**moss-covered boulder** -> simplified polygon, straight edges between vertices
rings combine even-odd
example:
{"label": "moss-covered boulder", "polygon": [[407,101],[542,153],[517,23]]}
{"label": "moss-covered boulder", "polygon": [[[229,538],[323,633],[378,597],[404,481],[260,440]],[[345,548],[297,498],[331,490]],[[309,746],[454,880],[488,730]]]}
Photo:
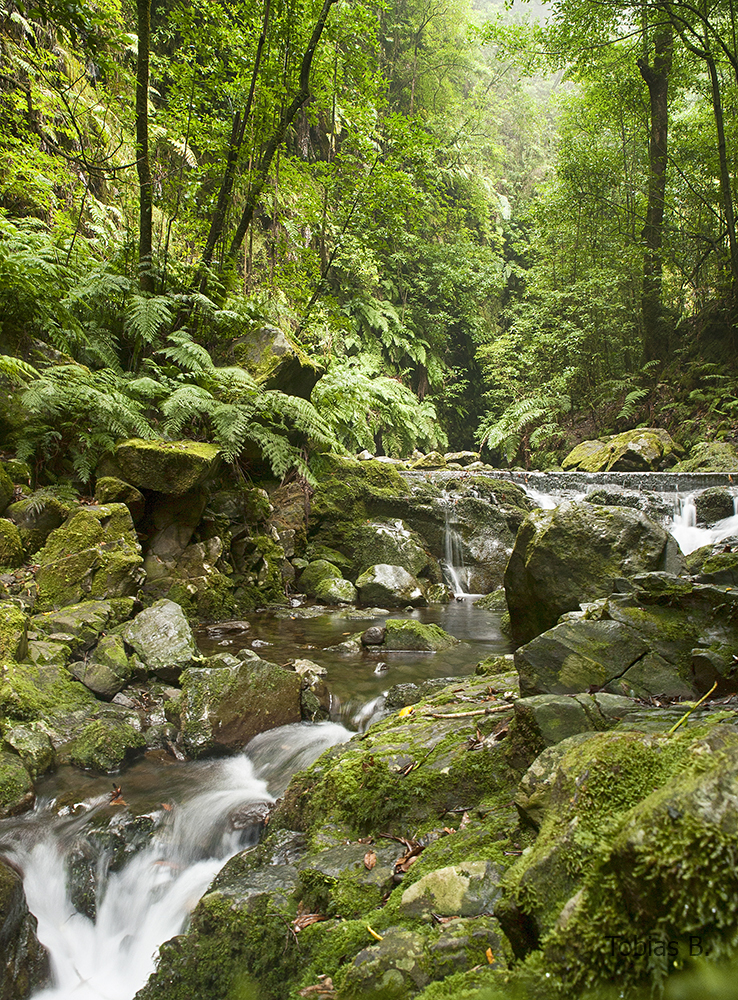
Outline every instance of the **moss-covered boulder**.
{"label": "moss-covered boulder", "polygon": [[422,575],[434,561],[425,548],[419,535],[411,529],[400,519],[394,521],[374,522],[358,526],[356,534],[354,552],[354,566],[356,573],[360,574],[373,565],[382,564],[399,565],[415,577]]}
{"label": "moss-covered boulder", "polygon": [[413,619],[398,619],[388,618],[385,623],[384,641],[378,648],[384,651],[423,651],[432,652],[441,651],[458,644],[459,640],[445,631],[441,627],[434,624],[425,624]]}
{"label": "moss-covered boulder", "polygon": [[86,597],[96,599],[113,598],[135,594],[144,578],[141,552],[128,508],[121,503],[81,508],[62,525],[51,532],[44,547],[36,556],[39,567],[36,574],[39,595],[38,604],[40,610],[54,609],[77,603]]}
{"label": "moss-covered boulder", "polygon": [[123,640],[120,635],[110,635],[102,638],[89,658],[84,661],[77,661],[69,665],[69,672],[96,695],[105,700],[110,700],[129,683],[135,671],[126,650]]}
{"label": "moss-covered boulder", "polygon": [[31,630],[41,638],[50,639],[54,637],[69,646],[72,655],[90,650],[102,633],[108,632],[130,619],[136,607],[136,600],[132,597],[121,597],[108,600],[90,600],[33,616],[30,623]]}
{"label": "moss-covered boulder", "polygon": [[718,486],[699,491],[694,498],[697,521],[710,524],[734,515],[735,509],[735,499],[730,489],[723,486]]}
{"label": "moss-covered boulder", "polygon": [[546,747],[555,745],[576,734],[601,731],[611,729],[624,717],[634,710],[634,701],[625,697],[601,692],[595,695],[581,694],[570,696],[546,694],[519,698],[515,703],[515,716],[518,727],[524,729],[531,744]]}
{"label": "moss-covered boulder", "polygon": [[641,428],[602,438],[597,441],[585,441],[575,447],[561,463],[564,470],[577,469],[584,472],[617,471],[656,471],[667,467],[676,461],[677,446],[667,431],[659,428]]}
{"label": "moss-covered boulder", "polygon": [[233,752],[241,750],[251,738],[261,732],[301,720],[301,683],[299,675],[253,655],[239,660],[230,656],[226,662],[221,656],[215,666],[192,667],[182,672],[181,727],[182,740],[189,756],[196,757],[215,752]]}
{"label": "moss-covered boulder", "polygon": [[323,559],[316,559],[308,564],[308,566],[303,570],[299,580],[299,585],[302,591],[309,596],[315,596],[316,588],[325,581],[331,579],[342,579],[342,573],[340,569],[327,560]]}
{"label": "moss-covered boulder", "polygon": [[20,532],[17,526],[10,520],[0,517],[0,567],[15,568],[21,565],[24,560],[24,550]]}
{"label": "moss-covered boulder", "polygon": [[51,769],[55,763],[55,752],[49,736],[41,727],[39,723],[26,724],[19,724],[6,729],[3,735],[6,744],[19,756],[30,776],[34,780]]}
{"label": "moss-covered boulder", "polygon": [[61,748],[59,752],[59,762],[72,763],[79,767],[104,773],[108,773],[118,770],[124,762],[142,751],[146,748],[146,738],[130,723],[118,718],[98,718],[88,723],[75,739]]}
{"label": "moss-covered boulder", "polygon": [[[573,992],[616,979],[623,986],[652,983],[688,964],[691,956],[702,954],[714,962],[735,954],[738,888],[734,858],[738,843],[738,729],[729,725],[717,725],[704,735],[686,735],[677,740],[620,737],[611,745],[589,743],[584,748],[588,773],[580,785],[578,805],[554,807],[560,822],[567,813],[580,815],[580,831],[591,824],[582,822],[584,812],[593,809],[606,836],[577,896],[569,900],[542,946],[547,966]],[[600,784],[609,768],[615,779],[609,791]],[[583,776],[584,757],[575,769]]]}
{"label": "moss-covered boulder", "polygon": [[60,497],[48,490],[39,490],[11,504],[5,514],[18,526],[24,547],[28,553],[33,554],[43,546],[51,532],[62,524],[76,510],[76,504]]}
{"label": "moss-covered boulder", "polygon": [[0,950],[2,954],[0,965],[0,1000],[25,1000],[50,982],[50,966],[48,953],[38,940],[36,933],[38,920],[28,911],[21,875],[4,862],[0,860]]}
{"label": "moss-covered boulder", "polygon": [[221,450],[215,445],[200,442],[130,439],[120,443],[116,448],[113,459],[123,475],[119,477],[138,488],[165,494],[184,494],[198,487],[217,471]]}
{"label": "moss-covered boulder", "polygon": [[322,374],[322,370],[283,330],[267,323],[254,327],[247,335],[231,341],[231,348],[235,362],[248,370],[264,388],[275,389],[308,399],[313,388]]}
{"label": "moss-covered boulder", "polygon": [[334,578],[330,578],[322,580],[315,588],[314,595],[317,600],[328,605],[341,604],[351,604],[356,602],[358,598],[358,592],[356,588],[349,580]]}
{"label": "moss-covered boulder", "polygon": [[445,469],[447,465],[447,461],[443,455],[436,451],[432,451],[411,464],[411,469],[427,469],[431,470],[436,469]]}
{"label": "moss-covered boulder", "polygon": [[433,913],[444,917],[455,916],[472,916],[489,912],[500,895],[499,882],[502,871],[487,860],[471,860],[463,864],[436,869],[412,884],[402,895],[399,902],[399,910],[403,915],[431,921]]}
{"label": "moss-covered boulder", "polygon": [[562,614],[579,609],[581,603],[608,596],[613,591],[615,579],[655,570],[681,571],[684,564],[676,542],[665,530],[641,513],[624,508],[590,506],[566,502],[552,510],[536,510],[527,516],[518,533],[505,573],[505,592],[510,614],[513,639],[517,645],[527,642],[555,624]]}
{"label": "moss-covered boulder", "polygon": [[27,638],[29,619],[25,612],[15,604],[8,601],[1,601],[0,606],[0,661],[8,659],[10,660],[23,659],[27,652]]}
{"label": "moss-covered boulder", "polygon": [[183,670],[191,666],[198,656],[191,628],[180,606],[172,601],[163,598],[141,612],[121,629],[122,638],[135,652],[147,670],[166,681],[176,681]]}
{"label": "moss-covered boulder", "polygon": [[135,486],[115,477],[103,477],[98,478],[95,485],[95,497],[101,504],[116,503],[123,503],[128,507],[134,524],[140,523],[145,511],[145,499],[142,493]]}
{"label": "moss-covered boulder", "polygon": [[691,450],[689,456],[675,465],[672,471],[677,472],[736,472],[738,468],[738,449],[727,441],[711,441],[696,444]]}
{"label": "moss-covered boulder", "polygon": [[417,579],[400,566],[381,564],[372,566],[357,578],[356,585],[362,604],[369,605],[391,607],[405,607],[409,605],[415,607],[425,606],[427,603],[422,586]]}
{"label": "moss-covered boulder", "polygon": [[31,778],[19,755],[6,751],[0,751],[0,818],[17,815],[31,808],[35,801],[35,793]]}

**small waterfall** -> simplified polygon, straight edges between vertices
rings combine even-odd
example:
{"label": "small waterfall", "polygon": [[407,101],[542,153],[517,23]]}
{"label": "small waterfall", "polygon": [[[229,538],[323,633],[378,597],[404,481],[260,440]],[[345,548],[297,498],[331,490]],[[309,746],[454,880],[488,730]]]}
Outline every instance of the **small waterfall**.
{"label": "small waterfall", "polygon": [[282,727],[256,737],[243,755],[229,759],[188,765],[198,786],[209,786],[181,804],[172,806],[150,843],[133,856],[121,870],[110,873],[98,893],[95,922],[78,912],[72,904],[66,876],[68,851],[87,823],[108,800],[98,801],[83,817],[63,818],[39,812],[26,816],[13,833],[7,830],[3,843],[4,852],[25,872],[24,885],[29,907],[38,920],[38,936],[51,954],[54,986],[35,995],[34,1000],[131,1000],[153,971],[158,946],[183,930],[192,910],[228,857],[257,840],[258,827],[239,828],[236,810],[251,803],[271,803],[283,791],[293,772],[310,764],[325,749],[353,735],[335,722]]}
{"label": "small waterfall", "polygon": [[695,494],[691,493],[684,497],[676,496],[673,522],[666,527],[676,539],[682,551],[688,554],[703,546],[715,544],[738,534],[738,496],[733,497],[734,515],[719,521],[709,528],[697,527],[697,517],[694,499]]}
{"label": "small waterfall", "polygon": [[446,504],[445,513],[444,550],[443,569],[454,596],[460,596],[468,594],[468,576],[464,562],[461,537],[452,525],[450,516],[451,502]]}

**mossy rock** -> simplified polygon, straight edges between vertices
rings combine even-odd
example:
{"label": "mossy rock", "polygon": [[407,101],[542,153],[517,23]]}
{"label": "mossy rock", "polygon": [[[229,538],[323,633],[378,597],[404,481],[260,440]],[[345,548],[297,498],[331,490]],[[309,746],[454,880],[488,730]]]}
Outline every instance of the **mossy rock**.
{"label": "mossy rock", "polygon": [[677,473],[708,472],[736,472],[738,468],[738,450],[732,444],[722,441],[700,442],[692,448],[688,458],[684,459],[674,466],[672,471]]}
{"label": "mossy rock", "polygon": [[126,652],[123,640],[120,635],[109,635],[102,638],[88,660],[72,663],[69,668],[71,674],[96,695],[105,700],[110,700],[129,683],[135,671]]}
{"label": "mossy rock", "polygon": [[0,688],[0,713],[15,721],[26,722],[41,721],[52,723],[58,717],[85,710],[89,711],[96,703],[92,694],[82,685],[72,679],[66,668],[58,664],[40,665],[7,661],[4,665],[5,669],[3,682]]}
{"label": "mossy rock", "polygon": [[356,588],[349,580],[334,578],[329,578],[321,581],[314,589],[314,595],[317,600],[327,605],[352,604],[358,600],[358,592]]}
{"label": "mossy rock", "polygon": [[40,610],[55,609],[77,603],[85,597],[100,599],[120,597],[134,594],[143,580],[143,561],[130,513],[124,504],[111,504],[97,507],[81,508],[62,525],[51,532],[44,547],[37,556],[38,568],[36,576],[39,592],[38,606]]}
{"label": "mossy rock", "polygon": [[388,618],[385,623],[385,637],[381,649],[385,651],[423,651],[434,652],[444,650],[458,644],[459,640],[445,631],[441,627],[434,624],[425,624],[413,619],[398,619]]}
{"label": "mossy rock", "polygon": [[18,526],[25,550],[30,554],[37,552],[45,543],[51,532],[62,524],[77,508],[76,504],[43,491],[32,493],[13,503],[7,508],[6,515]]}
{"label": "mossy rock", "polygon": [[642,428],[603,438],[597,441],[586,441],[577,446],[563,459],[562,466],[564,470],[577,469],[584,472],[617,471],[654,471],[664,468],[676,460],[675,452],[678,447],[666,430],[658,428]]}
{"label": "mossy rock", "polygon": [[316,559],[308,564],[300,576],[299,581],[299,585],[303,592],[311,596],[315,596],[315,591],[318,586],[326,580],[333,579],[342,579],[342,573],[340,569],[325,559]]}
{"label": "mossy rock", "polygon": [[8,601],[1,601],[0,606],[0,660],[14,660],[23,659],[27,652],[27,637],[29,618],[18,606]]}
{"label": "mossy rock", "polygon": [[74,764],[79,767],[103,773],[108,773],[118,770],[124,762],[144,750],[146,746],[145,737],[128,723],[110,719],[96,719],[89,723],[78,737],[61,749],[59,755],[60,761]]}
{"label": "mossy rock", "polygon": [[[622,986],[651,985],[690,963],[690,941],[695,940],[713,963],[735,955],[738,886],[734,858],[738,843],[738,729],[731,725],[717,725],[700,738],[685,736],[667,743],[668,736],[650,744],[642,737],[640,750],[631,739],[630,761],[620,755],[619,772],[610,794],[599,800],[600,823],[608,816],[605,839],[576,899],[572,899],[543,945],[546,964],[575,992],[615,980]],[[611,948],[612,937],[629,943],[643,941],[674,942],[674,948]],[[590,774],[585,783],[585,798],[594,804],[592,758],[598,759],[596,744],[588,743]],[[616,813],[606,807],[613,804],[613,791],[620,800]],[[630,793],[624,793],[623,777],[630,775]]]}
{"label": "mossy rock", "polygon": [[0,463],[0,515],[3,514],[13,498],[14,492],[14,485],[12,480],[2,463]]}
{"label": "mossy rock", "polygon": [[159,493],[179,495],[195,489],[216,473],[220,456],[220,449],[216,445],[191,441],[175,441],[131,439],[119,443],[114,454],[114,460],[122,471],[124,480],[139,489],[152,490]]}
{"label": "mossy rock", "polygon": [[27,725],[20,724],[7,729],[3,735],[5,741],[11,749],[19,755],[30,776],[34,780],[54,767],[55,763],[55,752],[48,734],[35,724]]}
{"label": "mossy rock", "polygon": [[134,597],[121,597],[108,600],[88,600],[56,610],[36,615],[31,619],[31,629],[36,633],[46,637],[56,634],[63,634],[73,654],[91,649],[101,634],[110,631],[130,619],[136,606]]}
{"label": "mossy rock", "polygon": [[13,484],[26,487],[30,487],[31,481],[31,469],[28,463],[17,459],[8,459],[3,463],[5,471]]}
{"label": "mossy rock", "polygon": [[16,754],[5,751],[0,751],[0,818],[4,818],[17,815],[31,808],[35,801],[35,793],[30,776],[20,757]]}
{"label": "mossy rock", "polygon": [[370,567],[356,579],[356,586],[363,604],[387,607],[421,607],[427,604],[423,588],[417,579],[400,566],[379,564]]}
{"label": "mossy rock", "polygon": [[608,596],[612,592],[616,578],[657,570],[681,571],[684,563],[675,541],[665,530],[641,513],[624,508],[582,505],[565,502],[553,510],[536,510],[527,516],[518,533],[505,573],[505,589],[516,646],[525,643],[554,625],[562,614],[579,609],[581,603]]}
{"label": "mossy rock", "polygon": [[358,575],[374,565],[381,564],[399,565],[415,577],[419,577],[434,560],[427,551],[422,539],[401,520],[382,522],[371,522],[357,527],[354,543],[354,570]]}
{"label": "mossy rock", "polygon": [[0,517],[0,567],[15,568],[19,567],[24,562],[24,550],[20,532],[17,526],[10,520]]}
{"label": "mossy rock", "polygon": [[236,363],[249,371],[260,384],[269,389],[275,389],[307,399],[323,371],[290,337],[277,327],[263,323],[244,336],[232,341],[231,350]]}
{"label": "mossy rock", "polygon": [[133,521],[136,525],[143,517],[145,510],[145,499],[142,493],[134,486],[115,477],[102,477],[96,480],[95,491],[95,497],[101,504],[116,503],[123,503],[128,507]]}
{"label": "mossy rock", "polygon": [[501,614],[507,612],[507,602],[504,588],[498,588],[498,589],[474,601],[474,606]]}
{"label": "mossy rock", "polygon": [[179,604],[167,599],[162,599],[141,612],[121,629],[121,636],[134,651],[148,670],[165,681],[177,681],[182,671],[193,664],[198,657],[192,630]]}

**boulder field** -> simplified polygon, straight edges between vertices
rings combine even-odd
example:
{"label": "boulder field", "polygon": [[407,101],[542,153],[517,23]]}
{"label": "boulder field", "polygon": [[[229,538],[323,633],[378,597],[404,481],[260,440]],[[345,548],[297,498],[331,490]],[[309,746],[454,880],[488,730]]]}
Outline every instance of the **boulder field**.
{"label": "boulder field", "polygon": [[[735,859],[738,841],[738,540],[730,538],[684,558],[658,519],[658,504],[607,491],[541,511],[519,486],[481,476],[473,455],[417,459],[417,469],[443,469],[443,480],[404,479],[392,462],[320,456],[314,485],[234,486],[210,446],[129,441],[99,471],[94,502],[49,489],[30,492],[18,463],[0,477],[0,728],[0,816],[13,817],[34,806],[36,780],[61,762],[112,774],[138,753],[189,759],[238,751],[255,734],[280,725],[326,717],[330,698],[321,664],[303,658],[283,667],[247,650],[202,656],[192,628],[205,622],[222,635],[247,631],[249,609],[287,603],[296,593],[322,604],[379,604],[389,612],[383,624],[353,635],[342,645],[353,655],[442,650],[455,638],[402,614],[401,609],[450,600],[441,565],[451,557],[465,566],[466,581],[507,623],[515,653],[481,661],[472,676],[398,685],[387,693],[384,718],[296,775],[270,814],[264,805],[260,844],[231,858],[197,905],[188,931],[163,946],[158,967],[138,1000],[207,1000],[392,997],[451,998],[584,996],[612,981],[629,995],[663,988],[670,996],[706,995],[699,967],[686,971],[697,946],[712,960],[730,961],[737,946]],[[2,997],[25,998],[49,976],[17,873],[2,863]],[[70,869],[76,908],[94,917],[96,855],[118,837],[121,859],[150,838],[154,820],[131,815],[115,834],[101,825]],[[699,521],[713,524],[733,511],[729,489],[706,489],[696,501]]]}

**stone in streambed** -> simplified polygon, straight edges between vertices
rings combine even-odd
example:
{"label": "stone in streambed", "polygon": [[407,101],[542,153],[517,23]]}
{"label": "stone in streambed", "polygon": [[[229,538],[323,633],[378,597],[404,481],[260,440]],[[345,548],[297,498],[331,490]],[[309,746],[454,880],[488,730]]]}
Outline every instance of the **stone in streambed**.
{"label": "stone in streambed", "polygon": [[126,643],[131,646],[149,671],[166,681],[176,681],[182,671],[191,665],[198,657],[191,628],[180,606],[169,600],[162,599],[143,611],[123,627],[121,634]]}
{"label": "stone in streambed", "polygon": [[210,752],[239,751],[254,736],[261,732],[301,720],[301,679],[296,673],[259,658],[249,659],[218,667],[209,666],[188,668],[182,672],[181,727],[183,743],[190,757],[198,757]]}
{"label": "stone in streambed", "polygon": [[79,680],[93,693],[106,700],[110,700],[129,683],[134,673],[134,669],[126,652],[123,640],[119,635],[107,635],[100,640],[89,660],[72,663],[69,667],[70,673]]}
{"label": "stone in streambed", "polygon": [[314,595],[317,600],[328,605],[341,604],[350,604],[355,603],[358,598],[358,593],[356,588],[349,580],[333,578],[322,580],[314,589]]}
{"label": "stone in streambed", "polygon": [[86,769],[104,773],[116,771],[124,762],[144,750],[146,746],[146,738],[121,716],[95,719],[87,724],[78,736],[59,750],[59,763],[71,763]]}
{"label": "stone in streambed", "polygon": [[383,564],[400,566],[413,576],[417,577],[434,561],[425,548],[420,536],[399,519],[391,522],[373,522],[357,526],[354,550],[354,559],[355,571],[360,574],[372,566]]}
{"label": "stone in streambed", "polygon": [[379,564],[371,567],[358,577],[356,584],[362,604],[377,604],[389,607],[402,607],[410,605],[414,607],[427,605],[423,590],[418,580],[400,566]]}
{"label": "stone in streambed", "polygon": [[444,650],[458,644],[459,640],[434,624],[425,624],[412,619],[390,619],[385,622],[385,633],[382,651],[420,651],[435,652]]}
{"label": "stone in streambed", "polygon": [[734,496],[727,487],[718,486],[706,489],[696,494],[694,498],[694,503],[698,522],[711,524],[734,515]]}
{"label": "stone in streambed", "polygon": [[137,604],[133,597],[123,597],[110,600],[91,600],[34,616],[31,620],[31,628],[33,632],[48,637],[55,634],[62,634],[68,637],[66,641],[73,653],[90,649],[101,634],[110,631],[131,617]]}
{"label": "stone in streambed", "polygon": [[333,579],[342,579],[342,572],[338,567],[327,560],[323,559],[316,559],[308,564],[300,576],[299,583],[301,590],[309,596],[315,596],[316,588],[325,581]]}
{"label": "stone in streambed", "polygon": [[606,437],[596,441],[584,441],[573,449],[562,462],[562,468],[588,472],[611,471],[656,471],[675,463],[678,448],[667,431],[660,428],[641,428]]}
{"label": "stone in streambed", "polygon": [[0,750],[0,818],[4,818],[17,815],[31,808],[35,801],[35,793],[30,776],[18,754]]}

